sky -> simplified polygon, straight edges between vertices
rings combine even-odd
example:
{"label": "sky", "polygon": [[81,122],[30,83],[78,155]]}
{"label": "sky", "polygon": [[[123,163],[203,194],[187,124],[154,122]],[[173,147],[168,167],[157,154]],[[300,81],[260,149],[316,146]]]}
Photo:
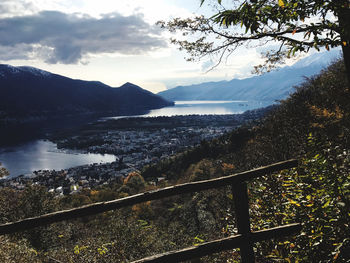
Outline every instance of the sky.
{"label": "sky", "polygon": [[253,65],[258,64],[259,58],[258,52],[254,49],[248,50],[234,54],[231,59],[210,72],[206,72],[214,63],[209,59],[205,59],[198,62],[188,62],[183,58],[187,55],[169,43],[170,33],[160,29],[155,23],[160,20],[167,20],[177,17],[188,17],[197,14],[210,13],[210,7],[200,7],[200,0],[135,0],[129,1],[121,0],[0,0],[0,63],[16,66],[31,66],[76,79],[91,80],[97,80],[116,88],[127,82],[131,82],[155,93],[179,85],[185,85],[194,84],[206,81],[225,80],[248,77],[251,73]]}

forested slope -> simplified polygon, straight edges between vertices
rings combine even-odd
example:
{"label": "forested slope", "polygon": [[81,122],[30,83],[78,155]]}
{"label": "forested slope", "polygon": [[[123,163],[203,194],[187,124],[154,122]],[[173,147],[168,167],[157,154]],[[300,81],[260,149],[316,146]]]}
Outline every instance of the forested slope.
{"label": "forested slope", "polygon": [[[251,214],[253,230],[263,229],[295,222],[303,223],[302,233],[298,236],[256,244],[257,262],[349,262],[350,216],[350,93],[343,62],[339,61],[330,66],[318,75],[308,79],[288,98],[258,123],[247,124],[229,134],[210,142],[204,142],[199,146],[156,165],[144,168],[141,175],[134,173],[117,183],[82,192],[76,195],[54,198],[43,188],[32,186],[21,192],[16,192],[10,189],[0,189],[1,206],[0,219],[3,223],[56,210],[103,200],[109,200],[168,185],[222,176],[291,158],[297,158],[301,161],[298,168],[267,176],[250,184],[249,191]],[[50,262],[50,258],[62,262],[127,262],[153,254],[180,248],[231,235],[236,233],[230,187],[213,190],[154,201],[113,212],[104,213],[98,216],[56,224],[11,236],[1,237],[0,255],[7,263],[18,259],[22,262]],[[202,262],[239,262],[239,252],[230,251],[204,258]],[[155,186],[149,183],[160,176],[166,178]]]}

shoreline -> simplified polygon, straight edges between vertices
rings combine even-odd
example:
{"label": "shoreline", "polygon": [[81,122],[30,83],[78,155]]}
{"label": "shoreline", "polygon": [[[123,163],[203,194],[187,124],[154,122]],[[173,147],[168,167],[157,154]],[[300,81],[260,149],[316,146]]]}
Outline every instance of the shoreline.
{"label": "shoreline", "polygon": [[[65,194],[70,193],[66,185],[72,185],[73,179],[68,178],[74,178],[74,182],[84,180],[84,187],[94,187],[127,176],[130,172],[140,170],[146,165],[154,164],[163,159],[169,158],[175,154],[200,144],[204,140],[208,141],[221,136],[248,122],[257,121],[268,112],[269,108],[258,109],[241,114],[221,115],[193,115],[169,117],[147,117],[129,118],[89,123],[77,129],[60,134],[55,134],[55,138],[49,137],[50,142],[56,143],[59,152],[68,153],[72,151],[87,154],[111,154],[115,156],[115,161],[107,163],[97,163],[75,166],[64,169],[34,171],[28,176],[21,176],[2,179],[1,185],[21,190],[28,183],[35,182],[50,188],[60,182],[66,187]],[[89,175],[87,180],[85,174]]]}

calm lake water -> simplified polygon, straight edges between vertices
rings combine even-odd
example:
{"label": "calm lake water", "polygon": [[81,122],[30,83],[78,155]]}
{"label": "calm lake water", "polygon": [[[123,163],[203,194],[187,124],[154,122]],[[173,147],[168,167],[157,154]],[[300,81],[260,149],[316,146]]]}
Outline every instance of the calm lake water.
{"label": "calm lake water", "polygon": [[[56,144],[51,142],[38,139],[34,134],[29,141],[19,143],[15,146],[7,147],[0,147],[0,161],[10,172],[10,177],[15,177],[22,174],[30,174],[34,171],[39,170],[59,170],[81,165],[96,163],[106,163],[115,161],[116,157],[112,155],[74,153],[69,151],[62,151],[57,149]],[[150,111],[149,113],[141,116],[148,117],[186,115],[191,115],[195,114],[202,115],[210,115],[233,114],[241,113],[245,111],[263,107],[273,104],[272,102],[242,101],[176,101],[175,106]],[[43,129],[46,127],[36,124],[31,128],[34,130]],[[57,123],[54,125],[49,125],[51,129],[57,130],[61,124]],[[29,134],[29,128],[15,129],[16,131],[20,130],[24,130]],[[108,117],[116,120],[127,116]],[[12,136],[9,132],[5,137]]]}
{"label": "calm lake water", "polygon": [[146,116],[156,117],[159,116],[189,115],[195,114],[202,115],[208,115],[212,114],[217,115],[242,113],[247,110],[255,109],[257,108],[264,107],[264,103],[260,102],[244,101],[176,101],[174,107],[167,107],[160,109],[150,111]]}
{"label": "calm lake water", "polygon": [[59,170],[81,165],[96,163],[106,163],[115,161],[116,157],[113,155],[90,154],[92,153],[86,154],[69,151],[64,151],[57,149],[56,144],[49,141],[41,140],[37,140],[17,146],[4,148],[0,149],[0,160],[4,167],[10,171],[10,177],[15,177],[22,174],[26,175],[38,170]]}
{"label": "calm lake water", "polygon": [[[165,116],[188,115],[214,115],[237,114],[242,113],[246,111],[264,107],[271,105],[274,102],[264,101],[175,101],[175,106],[169,107],[165,107],[160,109],[152,110],[148,113],[143,115],[136,115],[133,117],[156,117]],[[117,116],[115,117],[108,117],[108,119],[116,119],[128,117],[132,116]]]}

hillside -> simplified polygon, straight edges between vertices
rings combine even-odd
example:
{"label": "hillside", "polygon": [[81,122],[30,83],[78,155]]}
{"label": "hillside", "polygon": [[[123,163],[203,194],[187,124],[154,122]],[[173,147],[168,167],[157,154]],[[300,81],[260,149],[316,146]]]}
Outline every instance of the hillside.
{"label": "hillside", "polygon": [[[146,178],[165,174],[170,181],[182,182],[190,180],[203,180],[218,176],[247,170],[279,161],[294,158],[300,159],[298,169],[269,176],[250,184],[251,211],[253,230],[295,222],[303,222],[302,235],[272,242],[265,242],[257,247],[258,262],[350,262],[349,228],[343,228],[350,223],[350,132],[350,94],[344,64],[340,60],[296,87],[295,92],[291,95],[257,125],[246,125],[219,139],[207,143],[177,156],[172,159],[144,169],[143,174]],[[220,230],[220,217],[215,215],[224,208],[225,198],[217,192],[199,194],[194,198],[188,198],[187,202],[208,202],[205,210],[215,219],[196,224],[199,228],[210,223],[216,226],[217,234]],[[231,255],[225,258],[234,258],[233,262],[238,262],[238,258]],[[229,228],[235,226],[227,222]],[[191,204],[198,208],[202,205]],[[228,212],[226,216],[233,216]]]}
{"label": "hillside", "polygon": [[244,79],[233,79],[229,81],[210,82],[187,86],[180,86],[164,91],[157,94],[168,100],[243,100],[268,101],[273,101],[286,98],[293,90],[292,86],[300,84],[306,77],[319,73],[321,69],[328,65],[332,61],[339,56],[339,51],[333,51],[312,55],[299,61],[291,66],[286,66],[278,70],[259,76],[255,76]]}
{"label": "hillside", "polygon": [[1,95],[0,112],[0,118],[50,117],[91,113],[120,115],[139,114],[149,110],[172,105],[174,104],[162,98],[131,83],[127,83],[118,88],[112,88],[100,82],[94,81],[87,81],[72,79],[35,68],[29,67],[13,67],[9,65],[0,65],[0,91]]}
{"label": "hillside", "polygon": [[[4,223],[53,211],[75,207],[94,202],[126,197],[141,192],[184,182],[203,180],[235,173],[290,158],[299,158],[298,168],[269,175],[249,183],[250,214],[253,231],[299,222],[303,224],[301,233],[290,237],[257,243],[255,247],[256,262],[328,262],[341,263],[350,261],[350,228],[350,132],[350,91],[343,62],[339,61],[298,86],[293,94],[283,101],[258,123],[248,123],[218,139],[202,142],[200,146],[189,149],[171,158],[144,168],[141,174],[134,172],[117,182],[92,189],[86,189],[78,194],[55,198],[43,187],[37,185],[29,186],[21,192],[5,188],[0,190],[0,220]],[[0,258],[9,258],[8,262],[14,261],[31,262],[131,262],[149,255],[182,248],[237,234],[232,202],[232,192],[229,186],[214,190],[210,190],[153,201],[79,220],[72,220],[24,232],[17,235],[0,237]],[[239,254],[235,249],[201,258],[201,262],[240,262]]]}

